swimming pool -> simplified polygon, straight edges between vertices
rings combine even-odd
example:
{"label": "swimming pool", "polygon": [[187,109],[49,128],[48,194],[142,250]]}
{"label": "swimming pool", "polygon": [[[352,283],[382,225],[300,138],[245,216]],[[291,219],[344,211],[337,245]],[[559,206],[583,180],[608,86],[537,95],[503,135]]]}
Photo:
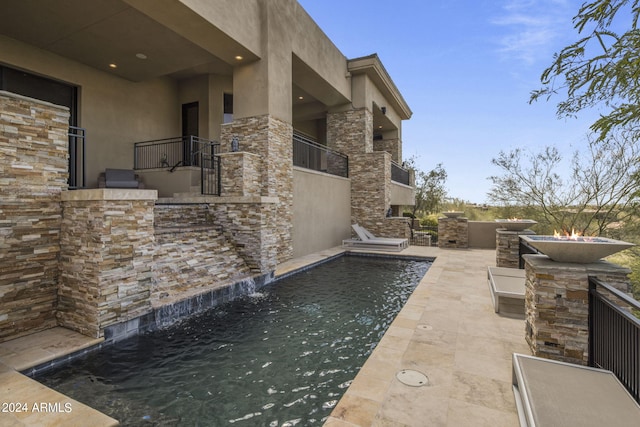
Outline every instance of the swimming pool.
{"label": "swimming pool", "polygon": [[250,426],[321,425],[331,411],[430,265],[424,261],[411,261],[366,257],[345,256],[303,272],[280,280],[251,295],[216,308],[167,329],[124,340],[65,367],[47,372],[37,379],[46,385],[89,405],[121,421],[122,425],[176,425],[207,426],[230,425]]}

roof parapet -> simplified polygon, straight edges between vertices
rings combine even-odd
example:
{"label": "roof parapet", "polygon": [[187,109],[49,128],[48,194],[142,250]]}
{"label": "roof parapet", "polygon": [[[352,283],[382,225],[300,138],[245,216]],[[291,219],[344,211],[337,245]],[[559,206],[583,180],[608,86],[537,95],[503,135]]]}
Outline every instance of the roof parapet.
{"label": "roof parapet", "polygon": [[402,120],[407,120],[412,116],[412,112],[402,95],[386,70],[376,53],[368,56],[350,59],[347,62],[348,71],[352,74],[365,74],[370,78],[399,114]]}

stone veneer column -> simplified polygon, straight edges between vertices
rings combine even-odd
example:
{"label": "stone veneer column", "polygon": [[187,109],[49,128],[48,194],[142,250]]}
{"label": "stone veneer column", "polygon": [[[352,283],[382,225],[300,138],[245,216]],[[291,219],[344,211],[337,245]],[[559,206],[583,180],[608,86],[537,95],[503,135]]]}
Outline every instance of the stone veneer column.
{"label": "stone veneer column", "polygon": [[391,155],[385,151],[361,154],[353,154],[349,156],[349,173],[351,180],[351,200],[352,222],[360,224],[375,234],[384,237],[401,237],[401,235],[389,234],[392,229],[386,226],[387,219],[386,215],[390,205],[391,167]]}
{"label": "stone veneer column", "polygon": [[352,154],[361,154],[373,152],[373,116],[372,112],[365,108],[350,110],[332,113],[327,113],[327,146],[330,148],[350,156],[350,162]]}
{"label": "stone veneer column", "polygon": [[464,217],[452,218],[443,217],[438,219],[438,246],[441,248],[468,248],[468,219]]}
{"label": "stone veneer column", "polygon": [[553,261],[544,255],[524,255],[526,275],[525,303],[526,339],[533,355],[576,364],[588,365],[588,341],[589,337],[588,322],[589,300],[588,276],[594,276],[624,292],[629,292],[629,269],[604,261],[587,264],[561,263]]}
{"label": "stone veneer column", "polygon": [[[223,148],[230,149],[230,143],[234,136],[238,138],[241,151],[245,151],[257,155],[260,159],[260,177],[261,183],[260,196],[268,198],[269,202],[263,206],[255,206],[256,211],[252,213],[246,210],[246,206],[239,211],[250,216],[257,215],[262,217],[257,223],[261,225],[258,235],[265,247],[258,252],[263,256],[272,256],[271,249],[275,241],[275,264],[291,259],[293,255],[292,239],[293,211],[293,164],[292,155],[293,128],[291,124],[267,115],[262,116],[236,119],[231,123],[223,125],[221,137]],[[259,264],[264,266],[274,264],[269,260],[263,260]]]}
{"label": "stone veneer column", "polygon": [[374,140],[373,147],[374,151],[384,151],[389,152],[392,156],[392,160],[398,163],[402,163],[402,144],[399,138],[390,139]]}
{"label": "stone veneer column", "polygon": [[504,229],[496,229],[496,267],[515,268],[519,268],[520,256],[520,235],[536,235],[532,230],[515,231],[511,231]]}
{"label": "stone veneer column", "polygon": [[62,211],[60,201],[60,193],[67,188],[68,170],[68,109],[6,92],[0,91],[0,342],[56,326],[55,309],[57,297],[58,265]]}
{"label": "stone veneer column", "polygon": [[220,153],[221,163],[221,197],[243,197],[248,196],[255,197],[259,197],[261,193],[261,169],[260,171],[261,161],[258,155],[246,152]]}
{"label": "stone veneer column", "polygon": [[154,247],[154,204],[157,197],[157,190],[94,189],[70,191],[62,194],[63,210],[60,263],[61,273],[58,295],[58,320],[60,325],[93,337],[102,337],[106,327],[136,318],[151,311],[150,296]]}

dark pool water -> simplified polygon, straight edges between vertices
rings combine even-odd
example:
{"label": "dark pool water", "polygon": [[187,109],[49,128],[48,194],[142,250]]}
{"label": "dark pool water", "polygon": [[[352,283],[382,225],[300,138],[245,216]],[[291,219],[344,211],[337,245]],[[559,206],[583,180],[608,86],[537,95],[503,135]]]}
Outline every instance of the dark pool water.
{"label": "dark pool water", "polygon": [[276,282],[251,295],[219,307],[167,329],[125,340],[63,368],[48,372],[37,379],[46,385],[120,420],[123,426],[153,425],[162,426],[294,426],[321,425],[329,414],[428,268],[431,263],[350,256],[341,258]]}

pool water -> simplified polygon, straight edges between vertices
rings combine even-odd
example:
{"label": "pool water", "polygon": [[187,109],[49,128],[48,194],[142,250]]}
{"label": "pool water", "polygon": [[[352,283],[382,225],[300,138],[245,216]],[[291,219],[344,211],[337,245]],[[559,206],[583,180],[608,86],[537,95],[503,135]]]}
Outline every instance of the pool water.
{"label": "pool water", "polygon": [[429,262],[346,256],[266,286],[253,294],[184,321],[168,329],[125,340],[63,368],[47,372],[37,379],[44,384],[118,419],[123,426],[153,425],[166,426],[266,426],[321,425],[329,414],[428,268]]}

